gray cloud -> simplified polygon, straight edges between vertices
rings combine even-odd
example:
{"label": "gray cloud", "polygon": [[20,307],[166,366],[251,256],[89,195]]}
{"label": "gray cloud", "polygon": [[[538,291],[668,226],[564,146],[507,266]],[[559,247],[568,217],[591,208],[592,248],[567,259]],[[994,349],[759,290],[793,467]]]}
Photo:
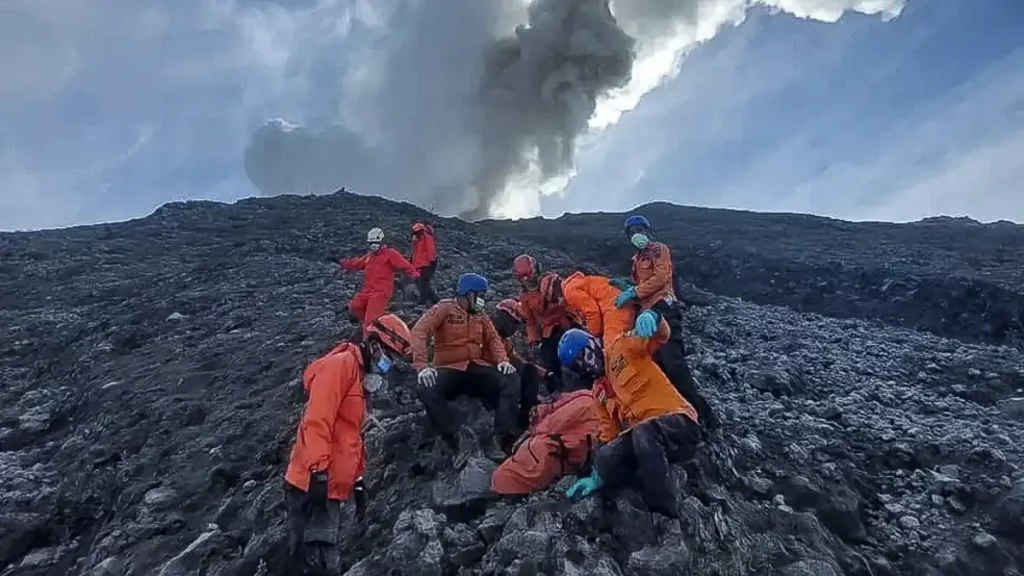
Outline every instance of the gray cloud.
{"label": "gray cloud", "polygon": [[513,8],[499,0],[408,5],[388,30],[390,37],[401,39],[383,54],[370,54],[385,72],[378,78],[367,80],[362,92],[349,99],[362,117],[349,122],[362,127],[363,139],[339,136],[350,132],[337,126],[321,130],[294,130],[277,121],[260,128],[247,150],[246,168],[251,180],[266,194],[333,190],[345,184],[363,191],[413,200],[444,213],[458,213],[471,218],[485,217],[510,177],[522,171],[534,157],[544,179],[566,173],[573,168],[576,138],[585,131],[599,96],[628,82],[634,57],[634,40],[618,25],[609,8],[608,0],[538,0],[529,6],[527,24],[517,26],[512,34],[496,38],[492,32]]}

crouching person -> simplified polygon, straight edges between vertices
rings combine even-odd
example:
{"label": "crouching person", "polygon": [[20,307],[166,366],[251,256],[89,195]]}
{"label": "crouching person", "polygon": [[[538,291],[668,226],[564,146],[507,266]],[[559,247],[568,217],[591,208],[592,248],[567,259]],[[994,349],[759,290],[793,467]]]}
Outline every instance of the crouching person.
{"label": "crouching person", "polygon": [[599,489],[611,491],[634,480],[638,485],[650,510],[672,518],[679,518],[677,495],[671,483],[670,463],[686,461],[693,457],[700,438],[697,412],[679,393],[651,357],[652,352],[669,339],[669,327],[662,320],[653,338],[648,340],[628,333],[603,347],[596,338],[583,330],[573,329],[564,334],[559,345],[559,360],[572,370],[590,374],[606,385],[617,409],[617,415],[626,430],[610,442],[597,450],[590,475],[579,479],[567,490],[566,495],[571,498],[586,496]]}
{"label": "crouching person", "polygon": [[371,394],[379,388],[391,366],[410,352],[412,339],[409,327],[394,314],[385,314],[368,323],[361,343],[341,342],[328,353],[308,365],[303,374],[307,400],[285,475],[285,498],[289,516],[290,533],[289,546],[291,574],[305,576],[339,574],[338,536],[341,526],[341,503],[353,497],[358,520],[365,512],[365,493],[361,482],[365,466],[365,453],[361,434],[367,403],[367,393]]}
{"label": "crouching person", "polygon": [[[504,459],[511,449],[520,397],[519,380],[492,322],[484,313],[484,295],[488,288],[487,280],[476,274],[463,274],[458,281],[455,299],[443,299],[426,312],[413,327],[413,365],[418,371],[417,393],[434,427],[455,452],[455,468],[462,468],[474,448],[467,433],[455,419],[448,403],[463,394],[479,398],[488,406],[494,406],[494,430],[484,447],[484,456],[496,460]],[[427,346],[432,337],[434,346],[433,363],[428,363]]]}
{"label": "crouching person", "polygon": [[593,453],[598,446],[612,440],[619,431],[618,423],[605,406],[607,395],[600,386],[592,390],[582,390],[571,392],[537,405],[533,411],[530,426],[517,444],[514,454],[500,465],[492,476],[491,491],[506,495],[524,495],[547,488],[566,475],[576,475],[590,466]]}

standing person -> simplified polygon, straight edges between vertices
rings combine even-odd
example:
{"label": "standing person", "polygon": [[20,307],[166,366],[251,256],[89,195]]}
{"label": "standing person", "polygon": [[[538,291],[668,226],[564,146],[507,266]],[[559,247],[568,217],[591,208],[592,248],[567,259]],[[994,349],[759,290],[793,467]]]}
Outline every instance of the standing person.
{"label": "standing person", "polygon": [[353,497],[358,521],[362,521],[366,504],[366,496],[362,480],[366,459],[361,431],[367,406],[367,395],[373,393],[383,384],[384,376],[396,362],[409,354],[412,340],[410,328],[394,314],[387,314],[369,322],[362,343],[341,342],[330,351],[307,366],[303,374],[303,381],[307,396],[305,410],[300,420],[284,478],[284,488],[290,528],[289,549],[291,574],[305,576],[339,574],[340,559],[337,547],[341,521],[341,503]]}
{"label": "standing person", "polygon": [[556,293],[559,287],[558,276],[552,272],[541,274],[539,265],[533,257],[527,254],[522,254],[513,260],[513,276],[520,284],[522,288],[519,300],[525,322],[527,341],[534,353],[535,358],[539,358],[541,365],[553,375],[547,382],[555,387],[547,390],[551,393],[563,389],[563,379],[562,368],[558,362],[557,347],[559,339],[564,331],[571,327],[571,320],[565,308],[560,304]]}
{"label": "standing person", "polygon": [[[454,463],[457,470],[465,464],[472,450],[468,432],[456,421],[448,403],[461,395],[474,396],[495,407],[493,431],[484,448],[484,456],[501,461],[511,450],[520,398],[519,380],[492,322],[484,312],[484,295],[488,289],[488,281],[480,275],[468,273],[459,277],[455,298],[442,300],[427,311],[413,326],[413,367],[418,371],[416,391],[434,427],[456,454]],[[428,344],[432,338],[434,346],[433,362],[428,362]]]}
{"label": "standing person", "polygon": [[412,250],[411,263],[419,272],[417,286],[419,294],[419,303],[432,305],[438,302],[440,298],[432,287],[431,283],[437,267],[437,255],[434,231],[432,226],[418,221],[412,225]]}
{"label": "standing person", "polygon": [[363,284],[357,293],[350,301],[348,307],[351,314],[362,326],[364,331],[373,320],[387,312],[394,289],[395,271],[401,271],[411,278],[419,278],[419,272],[396,250],[383,244],[384,234],[381,229],[374,227],[366,234],[370,250],[362,256],[344,259],[338,262],[344,271],[364,271]]}
{"label": "standing person", "polygon": [[[696,409],[704,426],[709,429],[718,427],[718,420],[709,403],[699,392],[686,359],[686,351],[683,333],[683,320],[680,304],[676,297],[674,268],[670,250],[665,244],[652,240],[652,229],[649,220],[641,215],[632,215],[625,220],[624,232],[638,252],[632,258],[631,284],[621,286],[623,292],[616,298],[615,305],[619,308],[629,305],[637,306],[642,311],[650,310],[668,322],[671,332],[669,341],[654,353],[654,358],[679,391]],[[647,321],[646,326],[657,325]],[[638,323],[641,315],[637,314]]]}

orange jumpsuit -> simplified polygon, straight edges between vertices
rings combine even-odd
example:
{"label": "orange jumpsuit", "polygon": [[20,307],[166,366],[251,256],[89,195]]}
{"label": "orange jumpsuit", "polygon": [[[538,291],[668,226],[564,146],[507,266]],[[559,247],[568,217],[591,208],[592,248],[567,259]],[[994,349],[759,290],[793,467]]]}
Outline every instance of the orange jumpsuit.
{"label": "orange jumpsuit", "polygon": [[528,494],[548,487],[564,475],[577,473],[589,461],[593,451],[597,446],[613,439],[618,432],[618,424],[605,407],[590,390],[580,390],[562,396],[554,401],[540,404],[535,407],[531,424],[519,443],[513,455],[502,463],[492,475],[491,490],[500,494]]}
{"label": "orange jumpsuit", "polygon": [[285,474],[285,481],[303,491],[308,491],[311,473],[327,470],[328,474],[328,499],[347,500],[355,482],[365,470],[365,452],[361,434],[366,407],[362,383],[364,373],[362,355],[357,346],[344,341],[328,353],[309,364],[303,374],[303,383],[309,398],[298,426],[296,439]]}
{"label": "orange jumpsuit", "polygon": [[675,300],[676,296],[673,286],[673,266],[670,250],[665,244],[658,242],[652,242],[632,257],[632,281],[635,287],[638,302],[642,309],[648,309],[658,301],[666,299]]}
{"label": "orange jumpsuit", "polygon": [[397,250],[383,245],[378,251],[365,254],[359,257],[340,260],[340,266],[347,271],[364,270],[363,284],[359,292],[349,301],[349,310],[360,321],[364,328],[374,320],[387,312],[393,292],[395,272],[400,270],[412,278],[418,278],[419,273]]}
{"label": "orange jumpsuit", "polygon": [[608,278],[601,276],[585,276],[579,271],[562,280],[562,293],[566,308],[584,324],[584,328],[591,334],[601,338],[603,342],[611,342],[624,333],[633,329],[635,318],[635,309],[630,306],[616,309],[615,300],[621,291],[609,283]]}

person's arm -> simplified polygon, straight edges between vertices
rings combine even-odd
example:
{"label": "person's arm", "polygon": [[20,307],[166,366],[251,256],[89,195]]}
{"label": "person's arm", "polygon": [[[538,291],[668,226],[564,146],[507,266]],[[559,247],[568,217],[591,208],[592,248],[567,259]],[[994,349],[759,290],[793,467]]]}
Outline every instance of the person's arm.
{"label": "person's arm", "polygon": [[585,291],[574,283],[570,283],[570,286],[563,293],[563,297],[567,305],[579,317],[584,321],[584,327],[590,334],[600,337],[603,327],[603,320],[601,311],[597,302]]}
{"label": "person's arm", "polygon": [[340,260],[339,263],[342,269],[348,271],[353,271],[364,270],[369,259],[369,254],[358,257],[353,257]]}
{"label": "person's arm", "polygon": [[495,359],[497,364],[510,362],[504,346],[503,341],[497,332],[490,318],[483,316],[483,328],[484,344],[490,351],[491,357]]}
{"label": "person's arm", "polygon": [[638,299],[642,300],[667,288],[670,288],[672,267],[671,255],[668,247],[662,244],[658,244],[651,248],[651,254],[654,264],[654,273],[646,280],[637,284],[635,290]]}
{"label": "person's arm", "polygon": [[412,329],[412,365],[418,371],[428,367],[427,347],[429,339],[434,335],[449,313],[452,302],[440,302],[429,309],[415,324]]}
{"label": "person's arm", "polygon": [[338,408],[343,396],[342,390],[348,384],[340,381],[347,377],[346,363],[343,358],[332,358],[328,364],[314,374],[307,376],[312,379],[308,386],[309,396],[301,422],[301,428],[305,438],[308,471],[319,472],[329,469],[331,463],[333,434]]}
{"label": "person's arm", "polygon": [[403,272],[411,278],[419,278],[419,271],[396,250],[392,249],[389,255],[392,267]]}
{"label": "person's arm", "polygon": [[521,311],[523,315],[527,339],[528,344],[533,345],[540,341],[540,331],[538,327],[537,315],[530,304],[520,299],[521,305]]}

